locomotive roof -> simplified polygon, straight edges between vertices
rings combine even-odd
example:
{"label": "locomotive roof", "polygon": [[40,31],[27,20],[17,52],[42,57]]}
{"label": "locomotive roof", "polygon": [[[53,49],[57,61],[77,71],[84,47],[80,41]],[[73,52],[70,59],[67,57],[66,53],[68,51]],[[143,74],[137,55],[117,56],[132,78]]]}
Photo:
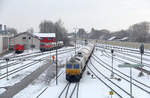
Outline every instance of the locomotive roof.
{"label": "locomotive roof", "polygon": [[73,57],[70,59],[71,64],[72,63],[78,62],[83,59],[83,57],[78,57],[77,55]]}
{"label": "locomotive roof", "polygon": [[40,37],[38,38],[43,37],[54,37],[55,39],[56,35],[55,33],[33,33],[34,35]]}

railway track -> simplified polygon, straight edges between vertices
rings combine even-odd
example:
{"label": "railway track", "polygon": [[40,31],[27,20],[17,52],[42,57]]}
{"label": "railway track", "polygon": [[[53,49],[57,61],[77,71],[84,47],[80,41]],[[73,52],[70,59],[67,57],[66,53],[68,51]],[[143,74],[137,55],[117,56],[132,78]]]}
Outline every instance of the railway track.
{"label": "railway track", "polygon": [[[150,94],[150,91],[148,91],[147,89],[150,89],[150,86],[147,85],[133,78],[132,79],[134,81],[134,83],[132,83],[132,84],[143,91],[147,93]],[[109,70],[110,72],[112,72],[112,67],[110,65],[100,59],[100,58],[97,57],[96,55],[93,54],[94,55],[93,58],[98,64],[105,68],[105,69]],[[114,71],[117,71],[113,73],[119,77],[130,83],[130,81],[129,80],[123,77],[124,76],[130,79],[130,76],[127,75],[122,72],[116,69],[116,68],[113,68],[114,69]],[[146,89],[143,88],[143,85]],[[141,86],[137,85],[140,84]],[[96,57],[98,60],[96,60]],[[119,75],[118,73],[120,73]],[[105,67],[108,66],[108,67]],[[120,76],[123,75],[123,76]],[[108,67],[110,67],[108,68]],[[116,72],[118,72],[116,73]],[[122,74],[120,75],[120,74]],[[99,62],[100,61],[100,62]],[[142,86],[142,87],[141,87]]]}
{"label": "railway track", "polygon": [[[51,51],[41,52],[36,52],[28,54],[16,56],[8,57],[6,57],[0,60],[3,60],[3,61],[4,62],[0,62],[0,64],[5,63],[7,62],[5,61],[4,60],[7,58],[11,59],[8,61],[22,60],[30,59],[34,57],[45,55],[53,53],[55,53],[55,50]],[[65,49],[61,50],[63,49],[58,49],[58,51],[63,51],[75,49],[76,48],[70,48],[72,49],[67,49],[63,50]],[[79,48],[78,46],[77,48]]]}
{"label": "railway track", "polygon": [[[139,67],[134,68],[145,73],[148,75],[150,75],[150,71],[146,69]],[[123,60],[115,57],[115,61],[116,60],[122,63],[126,63],[127,62]],[[110,55],[105,52],[106,54],[107,55],[104,54],[102,55],[106,55],[104,56],[108,57],[110,58]],[[130,61],[130,60],[129,59],[129,61]]]}
{"label": "railway track", "polygon": [[[134,63],[141,63],[141,62],[129,57],[123,56],[118,54],[114,54],[120,58],[122,58],[122,59],[130,61]],[[143,65],[148,68],[150,68],[149,64],[143,62]],[[105,50],[104,52],[108,55],[108,57],[112,56],[109,54],[108,54]],[[119,58],[114,57],[114,59],[118,59]],[[124,61],[119,59],[121,61],[126,62]]]}
{"label": "railway track", "polygon": [[[140,52],[141,51],[132,49],[124,48],[119,47],[121,48],[108,47],[104,46],[106,47],[102,46],[95,46],[101,48],[105,49],[103,48],[111,50],[112,49],[116,49],[118,51],[129,52],[130,53],[139,54]],[[150,52],[147,51],[146,50],[144,55],[149,56],[150,56]]]}
{"label": "railway track", "polygon": [[[38,98],[49,88],[47,87],[43,90],[42,91],[36,98]],[[64,72],[61,72],[57,77],[58,80],[59,78]],[[50,82],[52,83],[55,82],[56,78],[55,77],[54,81]]]}
{"label": "railway track", "polygon": [[[79,88],[79,83],[81,82],[75,83],[70,83],[68,82],[59,95],[58,98],[78,98]],[[76,95],[75,93],[76,91]],[[72,86],[72,87],[71,88],[71,86]]]}
{"label": "railway track", "polygon": [[[34,55],[34,56],[29,56],[29,57],[22,58],[17,60],[16,62],[10,63],[2,66],[0,66],[1,71],[3,69],[7,68],[7,67],[9,68],[9,67],[15,66],[15,65],[19,64],[25,61],[27,61],[27,60],[31,60],[31,61],[38,61],[33,59],[33,57],[35,58],[42,55],[37,55],[36,56]],[[74,48],[73,49],[71,48],[72,49],[60,50],[57,52],[70,51],[71,50],[73,51],[75,48]],[[51,52],[51,53],[55,53],[55,51]],[[45,54],[45,55],[48,55],[48,54]],[[8,63],[5,61],[5,63]],[[39,58],[38,60],[40,60]],[[50,53],[49,53],[50,54]],[[43,54],[44,55],[44,54]],[[18,60],[19,60],[19,61]]]}
{"label": "railway track", "polygon": [[[140,65],[141,62],[132,58],[124,56],[118,54],[114,54],[120,58],[122,58],[122,59],[130,61],[134,63],[139,63]],[[142,62],[144,63],[142,63],[145,67],[150,68],[149,64]],[[108,56],[112,56],[110,55],[107,53]],[[113,58],[118,59],[116,57]],[[125,61],[124,60],[124,62],[125,62]]]}
{"label": "railway track", "polygon": [[[101,75],[105,80],[105,82],[108,81],[113,85],[118,88],[119,92],[120,92],[121,89],[123,95],[123,92],[125,94],[132,98],[135,98],[133,96],[124,89],[114,82],[101,72],[97,69],[91,61],[90,59],[90,65],[94,68],[95,72],[99,73],[99,75]],[[117,91],[113,91],[119,96],[120,97],[119,95],[120,95]],[[91,67],[87,67],[91,69],[90,71],[93,69]],[[94,72],[93,70],[92,74]],[[97,73],[93,74],[96,75],[96,74]],[[99,77],[98,74],[97,77]],[[123,98],[122,96],[121,98]],[[118,93],[118,94],[117,94],[117,93]]]}
{"label": "railway track", "polygon": [[[37,64],[42,61],[43,62],[47,60],[46,58],[50,57],[48,56],[47,56],[43,58],[39,61],[33,61],[29,63],[18,67],[12,70],[8,71],[8,73],[6,72],[0,75],[0,80],[5,78],[6,77],[14,74],[25,69],[30,67],[36,64]],[[59,53],[57,54],[62,54],[73,51],[74,50],[70,50],[68,51],[67,51]]]}
{"label": "railway track", "polygon": [[112,91],[116,94],[117,94],[118,97],[122,98],[124,97],[119,94],[119,93],[106,83],[104,82],[106,81],[104,81],[97,75],[96,74],[88,65],[87,67],[90,71],[90,73],[91,71],[93,75],[94,73],[95,78],[96,76],[99,81],[100,81]]}
{"label": "railway track", "polygon": [[[124,55],[128,55],[128,56],[136,58],[140,60],[142,58],[131,54],[128,54],[120,51],[116,51],[119,53]],[[150,61],[150,59],[146,58],[143,57],[143,60],[148,61]],[[140,56],[140,53],[139,54]]]}

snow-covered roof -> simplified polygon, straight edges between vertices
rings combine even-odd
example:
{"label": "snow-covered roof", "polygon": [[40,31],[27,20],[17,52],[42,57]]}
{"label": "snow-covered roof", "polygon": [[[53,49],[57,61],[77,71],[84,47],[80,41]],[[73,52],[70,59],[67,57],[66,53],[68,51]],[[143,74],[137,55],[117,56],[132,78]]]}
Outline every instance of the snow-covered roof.
{"label": "snow-covered roof", "polygon": [[119,40],[123,41],[128,39],[128,37],[127,37],[123,37],[123,38]]}
{"label": "snow-covered roof", "polygon": [[33,33],[33,35],[40,37],[56,37],[56,34],[54,33]]}
{"label": "snow-covered roof", "polygon": [[108,39],[110,41],[116,38],[117,37],[113,36]]}

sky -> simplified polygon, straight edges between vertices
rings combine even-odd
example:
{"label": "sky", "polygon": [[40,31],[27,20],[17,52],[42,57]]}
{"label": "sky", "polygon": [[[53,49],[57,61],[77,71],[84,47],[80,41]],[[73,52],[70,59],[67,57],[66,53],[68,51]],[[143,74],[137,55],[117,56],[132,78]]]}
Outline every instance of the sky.
{"label": "sky", "polygon": [[39,25],[41,21],[48,20],[55,22],[60,19],[63,21],[64,25],[68,31],[69,32],[71,32],[75,30],[72,28],[83,28],[88,32],[92,29],[90,28],[101,29],[107,29],[111,31],[115,31],[123,29],[127,29],[130,25],[140,22],[145,21],[150,21],[150,0],[0,0],[0,24],[6,24],[8,27],[12,27],[16,28],[19,32],[23,32],[32,27],[33,27],[35,32],[39,32]]}

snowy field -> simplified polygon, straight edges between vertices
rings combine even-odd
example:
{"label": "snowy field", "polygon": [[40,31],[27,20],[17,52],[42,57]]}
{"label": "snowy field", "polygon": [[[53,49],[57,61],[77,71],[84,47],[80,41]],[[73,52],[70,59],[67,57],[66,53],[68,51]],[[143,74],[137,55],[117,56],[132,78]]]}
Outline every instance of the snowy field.
{"label": "snowy field", "polygon": [[[114,92],[112,98],[120,98],[117,94],[117,93],[123,97],[121,98],[130,98],[130,69],[128,68],[119,68],[118,65],[126,62],[127,63],[136,64],[140,62],[140,54],[134,53],[130,53],[127,50],[123,51],[123,50],[119,52],[118,49],[113,49],[115,50],[114,55],[113,67],[114,77],[110,79],[110,76],[112,72],[112,66],[111,68],[112,62],[111,53],[109,49],[99,48],[97,47],[94,52],[94,53],[89,62],[85,72],[83,75],[83,77],[80,82],[79,89],[79,97],[77,98],[111,98],[111,94],[110,96],[109,93],[113,88]],[[21,91],[16,95],[12,98],[58,98],[59,95],[67,83],[65,79],[65,68],[61,68],[58,73],[61,74],[58,79],[58,85],[56,85],[55,80],[55,78],[51,80],[51,82],[47,84],[43,81],[45,77],[47,72],[46,71],[42,74],[41,74],[39,78],[35,80],[27,87]],[[136,69],[132,68],[132,83],[133,81],[132,88],[132,96],[135,98],[150,98],[150,82],[149,84],[150,79],[150,75],[148,75],[144,73],[144,76],[140,77],[138,77],[138,75],[140,71]],[[31,68],[27,68],[26,70],[19,72],[19,75],[23,75],[14,79],[11,77],[8,78],[11,80],[7,81],[5,77],[5,79],[0,80],[1,84],[0,85],[3,86],[7,86],[12,85],[18,81],[20,81],[27,74],[28,74],[37,68],[42,65],[42,62],[38,64],[39,65]],[[61,64],[65,64],[68,58],[69,59],[73,54],[74,56],[74,51],[73,51],[58,56],[58,58],[61,63]],[[150,71],[149,63],[150,59],[150,57],[146,55],[143,55],[143,63],[148,66],[146,66],[142,67],[145,69],[149,71]],[[100,82],[100,79],[104,81],[105,85],[101,80]],[[87,72],[90,72],[90,75],[87,74]],[[76,96],[71,97],[76,98]],[[106,86],[106,85],[106,84],[110,86]],[[135,60],[136,62],[132,61]],[[64,97],[61,98],[65,98],[65,95]],[[3,90],[0,91],[3,92]],[[42,55],[41,58],[43,57]],[[111,87],[112,89],[109,88]]]}

